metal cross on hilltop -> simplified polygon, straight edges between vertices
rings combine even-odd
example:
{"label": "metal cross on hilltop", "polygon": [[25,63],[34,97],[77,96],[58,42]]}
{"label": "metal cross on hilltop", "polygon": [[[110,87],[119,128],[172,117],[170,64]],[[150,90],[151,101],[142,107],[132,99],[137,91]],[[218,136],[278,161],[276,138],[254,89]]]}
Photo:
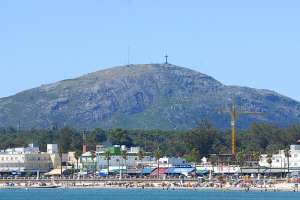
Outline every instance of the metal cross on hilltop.
{"label": "metal cross on hilltop", "polygon": [[168,64],[168,55],[167,54],[163,57],[165,57],[165,64]]}

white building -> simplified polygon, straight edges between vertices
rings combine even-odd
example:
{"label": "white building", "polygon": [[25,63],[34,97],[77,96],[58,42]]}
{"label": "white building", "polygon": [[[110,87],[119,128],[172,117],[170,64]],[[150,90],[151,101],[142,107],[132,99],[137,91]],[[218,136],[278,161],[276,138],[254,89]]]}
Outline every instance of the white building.
{"label": "white building", "polygon": [[52,154],[54,154],[59,153],[58,144],[47,144],[47,153]]}
{"label": "white building", "polygon": [[[111,155],[109,160],[110,168],[124,169],[127,168],[137,168],[140,163],[152,161],[152,157],[148,155],[144,155],[142,159],[143,160],[140,160],[138,154],[141,149],[139,148],[141,147],[132,147],[128,148],[127,149],[125,145],[119,146],[121,145],[116,145],[112,148],[110,148]],[[96,151],[97,170],[98,169],[106,169],[107,167],[107,160],[105,156],[105,151],[107,151],[108,150],[103,147],[104,146],[98,145]],[[125,150],[127,152],[127,156],[125,160],[120,153]]]}
{"label": "white building", "polygon": [[38,172],[47,172],[52,169],[59,163],[59,159],[57,154],[53,154],[46,152],[40,152],[38,147],[31,144],[28,147],[12,148],[0,151],[0,173],[11,172],[22,173],[29,172],[33,173]]}
{"label": "white building", "polygon": [[[80,161],[81,171],[87,172],[88,171],[95,171],[95,170],[103,172],[103,171],[107,170],[108,166],[108,162],[106,156],[106,152],[109,151],[110,153],[110,157],[109,162],[110,172],[122,170],[126,170],[126,171],[130,170],[141,169],[143,165],[143,167],[157,168],[157,162],[155,158],[149,153],[145,152],[142,159],[140,159],[139,154],[142,148],[138,147],[132,147],[128,148],[125,146],[116,145],[110,148],[105,148],[101,145],[97,145],[95,154],[88,152],[81,155]],[[184,165],[189,165],[185,159],[178,157],[163,157],[159,159],[160,167],[170,167]],[[126,151],[126,159],[124,159],[122,155],[122,151]]]}
{"label": "white building", "polygon": [[[163,167],[171,167],[176,166],[185,165],[189,164],[186,160],[180,157],[163,157],[159,159],[160,166]],[[156,161],[155,164],[156,166]]]}
{"label": "white building", "polygon": [[[296,170],[300,169],[300,145],[298,144],[296,145],[290,145],[289,155],[290,154],[289,160],[287,157],[285,154],[285,150],[280,150],[277,154],[273,154],[272,157],[272,161],[270,165],[268,162],[268,156],[265,154],[261,156],[261,159],[259,163],[260,166],[275,168],[287,169],[288,165],[289,165],[289,166],[290,170]],[[288,160],[289,162],[289,164],[288,164]]]}

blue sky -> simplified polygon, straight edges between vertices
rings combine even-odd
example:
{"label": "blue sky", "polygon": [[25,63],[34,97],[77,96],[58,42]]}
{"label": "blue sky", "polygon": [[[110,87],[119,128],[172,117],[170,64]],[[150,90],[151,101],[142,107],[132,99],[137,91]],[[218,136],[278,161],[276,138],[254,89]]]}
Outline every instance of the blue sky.
{"label": "blue sky", "polygon": [[195,69],[209,75],[226,84],[247,86],[274,90],[295,99],[300,100],[299,84],[300,62],[300,1],[282,0],[235,0],[183,0],[90,0],[84,1],[76,0],[26,1],[20,0],[0,2],[0,97],[8,96],[23,90],[60,80],[75,77],[104,68],[128,63],[128,50],[130,46],[130,63],[158,63],[163,62],[163,56],[167,51],[171,63]]}

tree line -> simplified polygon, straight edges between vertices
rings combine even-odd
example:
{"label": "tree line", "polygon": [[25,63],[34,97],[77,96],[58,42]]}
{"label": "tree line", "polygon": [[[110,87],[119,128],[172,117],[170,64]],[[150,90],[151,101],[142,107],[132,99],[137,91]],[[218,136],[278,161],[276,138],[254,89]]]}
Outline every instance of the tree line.
{"label": "tree line", "polygon": [[[204,156],[211,154],[230,154],[231,134],[230,130],[224,132],[217,129],[207,122],[203,121],[194,129],[186,131],[141,130],[126,130],[117,128],[115,129],[105,130],[98,128],[86,131],[86,141],[89,150],[95,150],[96,145],[101,144],[109,146],[116,144],[130,146],[140,146],[147,152],[155,152],[160,151],[162,155],[173,156],[184,156],[187,160],[194,161],[198,161]],[[67,127],[59,129],[47,129],[17,130],[13,128],[4,128],[0,129],[0,149],[4,149],[14,147],[25,146],[30,143],[38,144],[42,151],[46,151],[46,144],[55,143],[59,145],[62,152],[74,151],[81,152],[83,140],[83,131],[78,130]],[[237,137],[237,145],[238,151],[249,152],[270,153],[274,153],[280,149],[284,149],[293,144],[300,138],[300,125],[293,125],[283,128],[270,124],[261,124],[255,123],[247,130],[239,131]]]}

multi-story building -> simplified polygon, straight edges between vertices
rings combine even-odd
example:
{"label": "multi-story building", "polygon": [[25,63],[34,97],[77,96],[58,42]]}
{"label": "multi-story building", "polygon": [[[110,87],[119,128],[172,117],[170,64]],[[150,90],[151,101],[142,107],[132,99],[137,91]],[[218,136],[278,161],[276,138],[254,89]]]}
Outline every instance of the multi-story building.
{"label": "multi-story building", "polygon": [[[189,164],[186,160],[180,157],[163,157],[159,159],[160,166],[165,167],[181,166],[179,165],[183,166]],[[156,166],[156,163],[155,164]]]}
{"label": "multi-story building", "polygon": [[12,148],[0,151],[0,173],[24,173],[28,172],[33,173],[39,172],[44,173],[42,172],[47,172],[52,169],[57,165],[59,161],[58,154],[54,152],[40,152],[38,147],[32,144],[31,143],[28,147]]}
{"label": "multi-story building", "polygon": [[259,163],[260,166],[283,169],[287,170],[288,166],[290,171],[296,171],[300,170],[300,145],[298,144],[296,145],[290,145],[289,153],[289,157],[287,157],[287,152],[284,150],[278,150],[280,151],[276,154],[273,154],[271,159],[271,163],[270,160],[268,163],[268,158],[267,154],[263,154]]}
{"label": "multi-story building", "polygon": [[[108,163],[106,156],[106,152],[109,151],[110,153],[109,166],[110,172],[116,172],[121,170],[127,173],[135,171],[141,171],[141,169],[146,168],[153,169],[157,167],[157,162],[155,158],[149,153],[145,152],[142,158],[138,156],[141,149],[140,147],[132,147],[128,148],[124,145],[120,146],[119,144],[109,148],[105,148],[101,145],[97,145],[95,153],[87,152],[83,154],[80,159],[81,167],[81,171],[85,172],[92,171],[97,171],[107,173]],[[163,157],[159,159],[160,166],[163,167],[184,166],[188,164],[185,159],[178,157]],[[126,150],[126,157],[121,153]]]}
{"label": "multi-story building", "polygon": [[97,170],[96,158],[94,156],[92,152],[88,151],[88,152],[83,153],[80,158],[80,170],[83,172],[93,172]]}
{"label": "multi-story building", "polygon": [[[132,147],[128,148],[124,145],[120,146],[121,145],[116,145],[111,148],[104,148],[103,146],[99,145],[98,147],[97,145],[96,153],[97,169],[107,169],[108,162],[105,156],[105,152],[109,150],[111,154],[109,162],[110,166],[111,169],[115,168],[118,169],[137,168],[139,164],[140,163],[147,162],[153,160],[153,158],[148,154],[150,153],[144,153],[144,155],[142,159],[140,159],[138,155],[141,148],[139,147]],[[125,160],[122,156],[122,151],[126,151],[126,158]]]}
{"label": "multi-story building", "polygon": [[[90,171],[94,171],[96,170],[100,172],[103,171],[107,170],[108,166],[108,162],[105,155],[108,150],[110,154],[109,164],[110,172],[117,170],[116,171],[123,169],[123,170],[133,168],[138,168],[138,165],[144,162],[148,162],[154,159],[147,153],[146,152],[141,160],[138,155],[140,150],[141,150],[140,147],[135,147],[127,148],[126,146],[122,145],[123,146],[118,145],[108,148],[106,148],[101,145],[97,145],[95,153],[89,152],[82,154],[80,159],[81,171],[87,172]],[[126,151],[126,160],[122,155],[122,151]]]}

